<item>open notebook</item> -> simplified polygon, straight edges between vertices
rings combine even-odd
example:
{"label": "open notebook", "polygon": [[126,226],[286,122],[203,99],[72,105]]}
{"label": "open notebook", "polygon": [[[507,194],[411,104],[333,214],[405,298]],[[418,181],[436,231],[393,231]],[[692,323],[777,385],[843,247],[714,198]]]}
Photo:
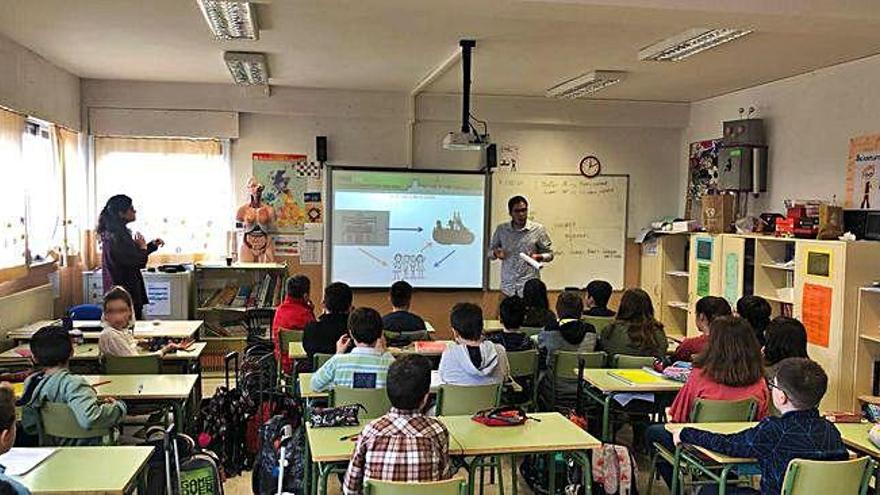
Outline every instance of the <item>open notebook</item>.
{"label": "open notebook", "polygon": [[5,474],[9,475],[20,476],[26,474],[37,466],[54,453],[58,449],[52,448],[13,448],[8,452],[0,456],[0,465],[6,466]]}

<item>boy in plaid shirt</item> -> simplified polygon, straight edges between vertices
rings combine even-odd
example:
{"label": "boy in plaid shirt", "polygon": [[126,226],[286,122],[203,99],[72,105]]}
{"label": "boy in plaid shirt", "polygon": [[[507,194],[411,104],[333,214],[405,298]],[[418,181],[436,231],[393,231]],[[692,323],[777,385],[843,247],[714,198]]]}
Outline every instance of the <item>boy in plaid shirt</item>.
{"label": "boy in plaid shirt", "polygon": [[364,479],[411,482],[437,481],[450,478],[448,452],[449,434],[445,426],[437,419],[422,414],[428,398],[431,379],[431,362],[422,355],[407,355],[395,361],[388,370],[387,394],[393,407],[390,412],[367,425],[361,434],[356,446],[343,483],[343,494],[348,495],[361,495]]}
{"label": "boy in plaid shirt", "polygon": [[[377,311],[371,308],[361,307],[351,312],[348,321],[349,335],[344,335],[337,341],[335,354],[314,373],[311,382],[311,389],[315,392],[323,392],[338,386],[357,388],[384,388],[389,367],[394,360],[393,356],[385,350],[382,321],[381,317]],[[355,346],[349,354],[344,353],[353,338]]]}

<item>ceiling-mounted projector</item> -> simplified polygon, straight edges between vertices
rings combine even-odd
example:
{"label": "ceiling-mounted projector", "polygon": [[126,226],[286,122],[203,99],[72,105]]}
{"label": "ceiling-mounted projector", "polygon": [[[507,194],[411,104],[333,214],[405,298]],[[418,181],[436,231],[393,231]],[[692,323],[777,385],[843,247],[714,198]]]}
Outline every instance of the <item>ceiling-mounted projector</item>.
{"label": "ceiling-mounted projector", "polygon": [[484,149],[489,143],[489,134],[480,135],[474,132],[449,132],[444,138],[442,144],[443,148],[447,150],[460,151],[478,151]]}
{"label": "ceiling-mounted projector", "polygon": [[[460,130],[450,132],[444,136],[442,144],[443,149],[457,151],[480,151],[490,144],[486,123],[477,119],[470,114],[471,64],[471,55],[476,43],[474,40],[459,40],[462,53],[462,73],[463,77],[462,98],[462,118]],[[483,134],[479,133],[471,123],[472,120],[483,124]]]}

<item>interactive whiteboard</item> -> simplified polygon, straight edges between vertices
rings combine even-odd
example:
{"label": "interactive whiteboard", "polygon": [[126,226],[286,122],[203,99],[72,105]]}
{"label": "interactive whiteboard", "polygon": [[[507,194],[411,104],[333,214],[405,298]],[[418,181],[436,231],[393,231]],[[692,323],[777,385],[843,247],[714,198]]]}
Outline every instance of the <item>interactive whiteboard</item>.
{"label": "interactive whiteboard", "polygon": [[[491,233],[499,223],[510,221],[507,204],[509,197],[522,194],[529,202],[529,218],[547,227],[556,258],[542,269],[541,277],[550,289],[560,290],[566,287],[583,287],[592,279],[605,279],[616,289],[624,289],[624,258],[627,227],[628,176],[600,176],[590,179],[577,175],[555,175],[506,172],[493,174],[491,194]],[[500,289],[500,262],[490,262],[490,289]]]}

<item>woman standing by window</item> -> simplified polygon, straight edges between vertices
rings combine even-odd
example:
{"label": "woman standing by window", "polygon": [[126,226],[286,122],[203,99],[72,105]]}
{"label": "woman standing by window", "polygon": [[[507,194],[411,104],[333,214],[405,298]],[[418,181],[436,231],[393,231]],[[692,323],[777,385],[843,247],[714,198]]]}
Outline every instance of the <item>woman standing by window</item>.
{"label": "woman standing by window", "polygon": [[135,312],[136,319],[143,319],[143,306],[149,303],[141,270],[146,267],[148,255],[164,245],[164,240],[158,238],[148,243],[140,233],[132,235],[126,225],[136,220],[136,211],[133,206],[131,198],[125,195],[115,195],[109,199],[100,214],[97,230],[102,246],[102,263],[103,283],[106,290],[118,285],[125,288],[131,296]]}

